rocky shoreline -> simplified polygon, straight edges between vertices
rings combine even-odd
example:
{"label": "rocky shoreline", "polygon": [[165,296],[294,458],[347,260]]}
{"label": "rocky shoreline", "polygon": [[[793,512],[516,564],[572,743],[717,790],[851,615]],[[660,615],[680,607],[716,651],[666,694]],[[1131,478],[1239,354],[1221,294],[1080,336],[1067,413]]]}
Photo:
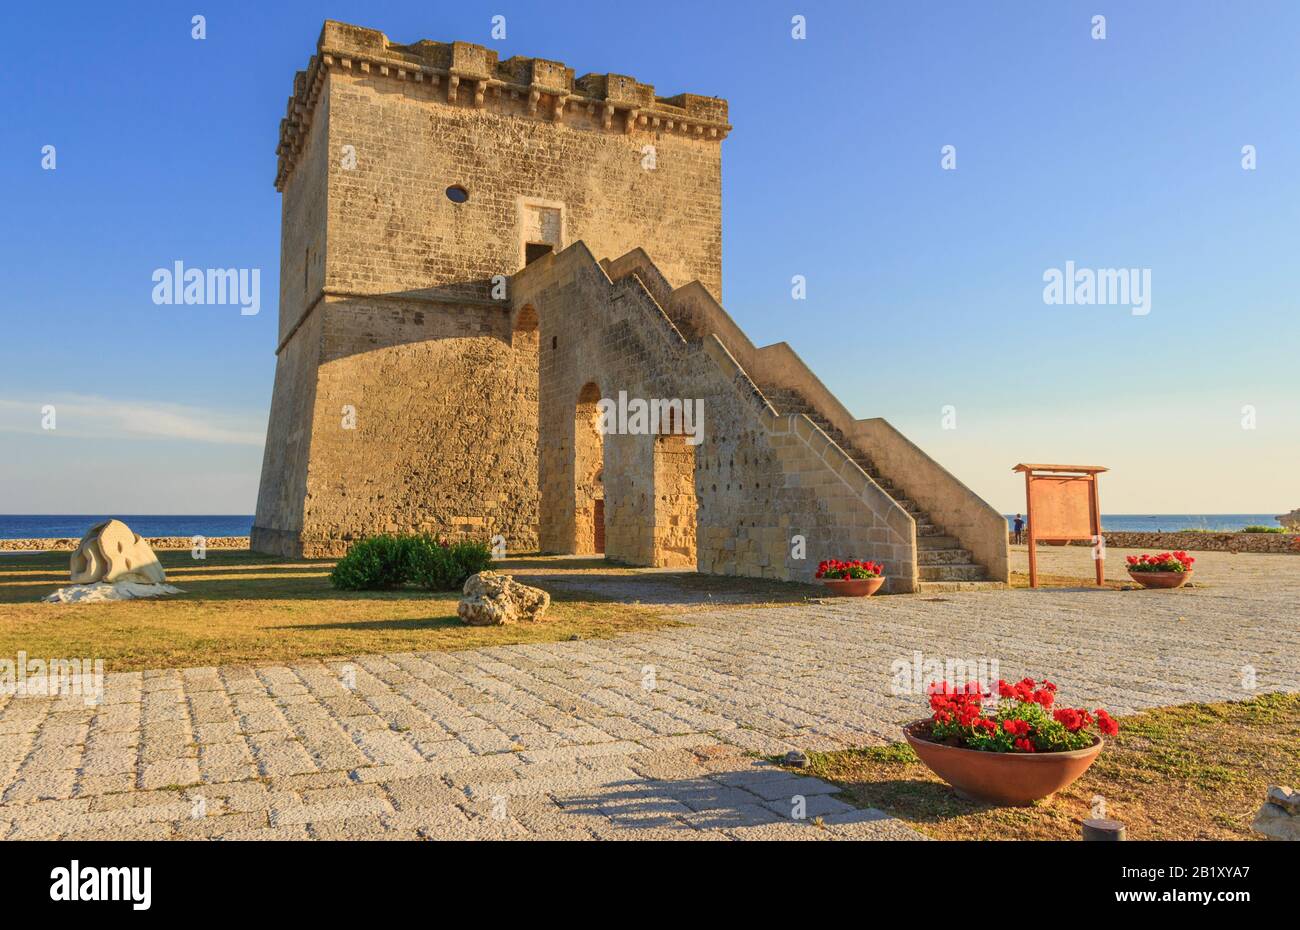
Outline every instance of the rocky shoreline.
{"label": "rocky shoreline", "polygon": [[[1300,533],[1189,532],[1105,532],[1104,536],[1107,547],[1117,549],[1135,549],[1159,552],[1174,551],[1200,551],[1243,552],[1277,554],[1300,554]],[[1083,540],[1072,545],[1092,545]]]}
{"label": "rocky shoreline", "polygon": [[[57,538],[0,539],[0,551],[71,551],[77,548],[80,538]],[[187,536],[145,537],[151,547],[156,550],[188,550],[194,547],[193,537]],[[207,549],[249,549],[250,540],[249,536],[216,536],[204,538],[204,544]]]}

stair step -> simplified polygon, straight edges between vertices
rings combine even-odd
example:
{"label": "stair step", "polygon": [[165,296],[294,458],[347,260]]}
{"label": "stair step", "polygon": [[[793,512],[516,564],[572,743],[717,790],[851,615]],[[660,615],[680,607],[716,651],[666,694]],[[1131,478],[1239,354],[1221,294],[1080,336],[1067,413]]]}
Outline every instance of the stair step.
{"label": "stair step", "polygon": [[918,565],[920,580],[927,581],[980,581],[986,579],[985,567],[972,563],[958,564]]}
{"label": "stair step", "polygon": [[928,595],[950,593],[964,593],[976,591],[984,591],[1003,590],[1008,587],[1004,582],[985,580],[983,581],[919,581],[917,588],[917,594]]}
{"label": "stair step", "polygon": [[917,521],[916,526],[918,537],[943,537],[946,535],[943,528],[928,522]]}
{"label": "stair step", "polygon": [[919,551],[938,550],[952,550],[960,547],[960,541],[955,537],[944,535],[921,535],[918,527],[918,547]]}
{"label": "stair step", "polygon": [[973,564],[971,551],[965,549],[955,548],[949,548],[919,549],[917,553],[918,564],[923,566],[930,565],[966,565]]}

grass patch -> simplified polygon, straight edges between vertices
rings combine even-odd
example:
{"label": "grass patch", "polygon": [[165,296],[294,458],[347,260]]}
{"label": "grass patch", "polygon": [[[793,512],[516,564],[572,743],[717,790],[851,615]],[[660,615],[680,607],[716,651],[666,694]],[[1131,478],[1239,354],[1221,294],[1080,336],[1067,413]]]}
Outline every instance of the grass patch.
{"label": "grass patch", "polygon": [[[45,604],[38,599],[68,582],[69,553],[0,553],[0,656],[14,657],[20,649],[30,656],[104,659],[106,672],[206,665],[283,663],[301,659],[353,656],[366,653],[451,650],[517,643],[583,639],[671,625],[675,622],[653,607],[620,603],[583,592],[552,590],[553,602],[544,622],[497,627],[467,627],[455,616],[459,595],[409,587],[386,591],[337,591],[327,582],[334,560],[293,561],[241,551],[210,550],[205,561],[195,561],[187,550],[157,552],[170,582],[187,593],[170,598],[97,604]],[[510,559],[498,564],[507,573],[516,570]]]}
{"label": "grass patch", "polygon": [[1249,827],[1271,784],[1300,784],[1300,694],[1271,694],[1240,702],[1177,705],[1120,718],[1121,729],[1084,776],[1052,799],[1029,808],[997,808],[964,801],[918,760],[906,742],[827,753],[809,753],[810,767],[797,770],[843,786],[842,798],[859,806],[879,808],[939,839],[1078,839],[1095,796],[1105,798],[1107,815],[1126,824],[1129,840],[1256,839]]}

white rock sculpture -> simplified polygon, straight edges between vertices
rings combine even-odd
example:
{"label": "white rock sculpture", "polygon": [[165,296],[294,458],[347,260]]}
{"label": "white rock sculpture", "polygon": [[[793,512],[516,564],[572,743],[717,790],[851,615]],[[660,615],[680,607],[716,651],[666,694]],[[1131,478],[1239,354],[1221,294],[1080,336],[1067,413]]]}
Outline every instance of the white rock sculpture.
{"label": "white rock sculpture", "polygon": [[165,580],[165,572],[148,542],[133,532],[122,521],[111,519],[91,527],[81,539],[71,558],[71,581],[76,584],[114,583],[120,581],[138,582],[144,584],[162,584]]}
{"label": "white rock sculpture", "polygon": [[543,590],[518,583],[507,575],[491,571],[484,571],[471,576],[462,588],[464,596],[458,604],[458,616],[469,625],[497,625],[539,621],[549,606],[551,596]]}
{"label": "white rock sculpture", "polygon": [[120,581],[111,584],[104,582],[66,586],[45,597],[44,601],[52,603],[96,603],[154,597],[173,594],[184,593],[181,589],[165,584],[144,584],[132,581]]}

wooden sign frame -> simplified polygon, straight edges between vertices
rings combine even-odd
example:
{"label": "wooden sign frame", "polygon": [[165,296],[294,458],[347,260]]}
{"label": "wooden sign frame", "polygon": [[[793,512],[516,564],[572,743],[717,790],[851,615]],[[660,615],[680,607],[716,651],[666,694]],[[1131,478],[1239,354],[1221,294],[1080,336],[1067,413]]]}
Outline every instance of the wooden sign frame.
{"label": "wooden sign frame", "polygon": [[1088,541],[1103,548],[1094,552],[1096,584],[1101,587],[1104,583],[1104,547],[1101,528],[1097,474],[1110,470],[1102,466],[1085,466],[1020,463],[1012,471],[1025,473],[1028,558],[1031,589],[1037,587],[1036,542]]}

